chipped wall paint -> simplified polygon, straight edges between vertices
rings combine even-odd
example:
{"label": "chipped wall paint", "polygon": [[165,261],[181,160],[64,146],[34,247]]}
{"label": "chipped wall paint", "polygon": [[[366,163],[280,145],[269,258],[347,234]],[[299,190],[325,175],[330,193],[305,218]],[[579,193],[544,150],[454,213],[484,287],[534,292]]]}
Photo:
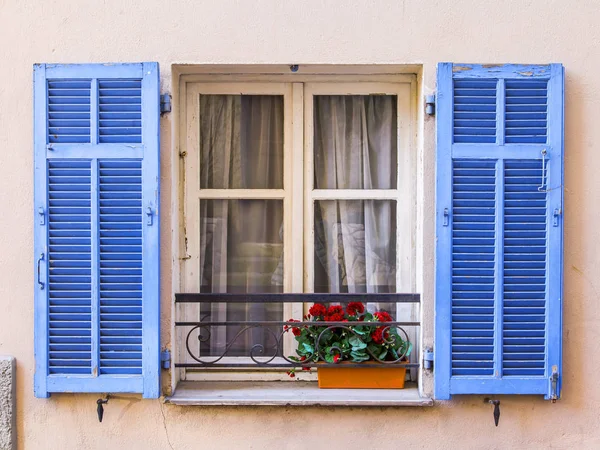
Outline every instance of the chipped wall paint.
{"label": "chipped wall paint", "polygon": [[[109,0],[85,4],[74,0],[0,1],[1,62],[0,77],[0,226],[0,352],[17,357],[17,423],[19,448],[126,448],[133,449],[330,448],[333,442],[340,448],[600,448],[600,388],[596,374],[600,372],[600,243],[596,232],[600,217],[600,158],[596,157],[600,134],[600,87],[596,76],[600,71],[598,11],[596,0],[508,0],[502,3],[467,0],[402,0],[358,1],[308,0],[300,2],[222,0],[218,2],[187,0],[171,3],[155,0]],[[435,64],[441,60],[484,64],[562,62],[566,69],[564,376],[563,399],[554,405],[537,397],[502,398],[500,427],[494,428],[491,405],[485,405],[481,396],[462,397],[431,408],[369,408],[177,407],[126,395],[114,397],[106,408],[102,424],[97,423],[95,395],[55,395],[46,400],[33,398],[33,347],[32,172],[32,64],[36,62],[121,62],[150,60],[160,62],[163,91],[172,91],[171,64],[422,64],[422,92],[429,94],[435,87]],[[172,114],[162,118],[162,243],[170,242],[171,157]],[[433,218],[434,154],[434,119],[424,115],[422,126],[424,188],[422,194],[425,216]],[[162,252],[162,344],[170,343],[171,254],[168,248]],[[433,220],[424,221],[423,297],[433,298]],[[431,301],[424,305],[424,323],[432,323],[433,312]],[[431,328],[429,324],[424,344],[431,344]]]}

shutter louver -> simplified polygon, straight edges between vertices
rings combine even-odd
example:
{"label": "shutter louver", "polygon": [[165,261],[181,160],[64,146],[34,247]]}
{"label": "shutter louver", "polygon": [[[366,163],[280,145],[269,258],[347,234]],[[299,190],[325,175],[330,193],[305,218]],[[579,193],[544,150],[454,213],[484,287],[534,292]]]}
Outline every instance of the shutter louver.
{"label": "shutter louver", "polygon": [[141,143],[141,122],[142,116],[141,93],[141,80],[99,80],[98,84],[99,94],[99,142],[104,143]]}
{"label": "shutter louver", "polygon": [[494,341],[494,271],[495,249],[495,168],[493,162],[464,160],[453,162],[453,188],[452,253],[452,375],[491,375],[493,371]]}
{"label": "shutter louver", "polygon": [[476,80],[455,80],[453,88],[454,110],[454,142],[478,143],[495,143],[496,127],[496,80]]}
{"label": "shutter louver", "polygon": [[141,374],[142,366],[142,190],[142,178],[141,161],[116,161],[106,160],[99,163],[99,192],[100,286],[100,374]]}
{"label": "shutter louver", "polygon": [[48,136],[48,143],[90,143],[90,100],[91,84],[90,80],[54,80],[48,82],[48,116],[47,120]]}
{"label": "shutter louver", "polygon": [[435,392],[436,399],[447,399],[454,394],[540,394],[550,399],[559,398],[561,389],[562,307],[562,228],[564,75],[562,66],[458,65],[443,63],[438,66],[436,225]]}
{"label": "shutter louver", "polygon": [[49,374],[58,374],[91,373],[91,290],[91,170],[89,161],[53,161],[48,161],[48,251],[49,269],[48,292]]}
{"label": "shutter louver", "polygon": [[538,81],[526,80],[506,80],[506,95],[505,106],[506,110],[505,117],[506,143],[545,143],[547,138],[547,80]]}
{"label": "shutter louver", "polygon": [[35,143],[35,247],[37,280],[35,294],[36,365],[35,396],[46,397],[53,392],[119,392],[142,393],[144,397],[159,397],[160,354],[159,349],[159,259],[158,184],[159,116],[158,67],[156,63],[105,65],[34,65]]}
{"label": "shutter louver", "polygon": [[545,176],[542,172],[542,161],[528,161],[506,160],[504,174],[504,268],[503,333],[503,375],[544,375],[545,344],[546,288],[546,244],[547,240],[546,225],[547,208],[546,203],[546,193],[537,189],[544,184]]}

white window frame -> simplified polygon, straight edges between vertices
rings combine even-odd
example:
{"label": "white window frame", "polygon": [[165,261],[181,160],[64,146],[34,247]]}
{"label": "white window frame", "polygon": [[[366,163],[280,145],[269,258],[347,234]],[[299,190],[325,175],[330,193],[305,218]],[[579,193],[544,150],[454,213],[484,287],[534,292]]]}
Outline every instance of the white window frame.
{"label": "white window frame", "polygon": [[[397,201],[397,292],[416,292],[416,284],[417,185],[416,112],[416,75],[395,75],[354,76],[338,75],[308,75],[295,82],[287,76],[267,75],[240,75],[216,81],[214,76],[206,75],[187,76],[180,86],[181,109],[179,154],[182,155],[178,178],[184,180],[179,197],[181,205],[178,227],[181,236],[177,241],[182,254],[179,281],[180,292],[199,292],[199,255],[191,249],[199,249],[198,217],[189,213],[201,199],[282,199],[284,204],[284,292],[312,292],[314,265],[314,200],[348,200],[381,199]],[[398,100],[398,179],[396,190],[313,190],[313,147],[312,97],[319,94],[342,95],[381,94],[396,95]],[[188,173],[198,173],[199,149],[199,96],[203,94],[242,94],[284,95],[284,189],[200,189],[200,180],[191,178]],[[173,388],[178,380],[288,380],[287,376],[277,369],[255,372],[228,370],[194,372],[174,369]],[[185,361],[184,333],[173,328],[175,360]],[[301,318],[305,307],[299,304],[286,304],[283,311],[286,317]],[[191,304],[186,304],[184,317],[180,317],[175,307],[173,320],[197,320],[198,315]],[[420,311],[409,304],[398,304],[398,313],[410,312],[410,320],[419,320]],[[293,336],[287,333],[284,352],[294,347]],[[418,351],[421,335],[416,333],[410,336]],[[398,206],[404,201],[412,206],[408,212]],[[314,374],[301,373],[302,379],[315,379]],[[303,236],[303,240],[292,238],[299,235]]]}

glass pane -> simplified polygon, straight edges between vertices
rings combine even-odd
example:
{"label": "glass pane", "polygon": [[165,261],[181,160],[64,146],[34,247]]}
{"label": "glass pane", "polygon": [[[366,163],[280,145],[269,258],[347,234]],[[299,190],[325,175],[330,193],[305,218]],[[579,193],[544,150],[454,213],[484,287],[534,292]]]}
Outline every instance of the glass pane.
{"label": "glass pane", "polygon": [[283,96],[269,95],[200,95],[200,187],[216,189],[283,189]]}
{"label": "glass pane", "polygon": [[396,291],[396,201],[356,200],[346,201],[328,200],[315,202],[315,257],[314,288],[315,292],[335,293],[387,293]]}
{"label": "glass pane", "polygon": [[[206,200],[200,202],[200,278],[201,292],[226,293],[283,293],[283,204],[281,200]],[[249,356],[253,345],[265,345],[265,354],[273,354],[275,343],[273,336],[268,330],[257,328],[246,330],[233,342],[234,338],[242,328],[234,326],[218,327],[211,329],[210,339],[201,345],[201,355],[221,355],[228,344],[232,345],[226,356]],[[283,303],[235,304],[215,303],[201,306],[201,319],[205,321],[283,321]],[[273,333],[281,330],[277,327],[273,327]]]}
{"label": "glass pane", "polygon": [[314,97],[314,189],[396,189],[397,183],[397,97],[389,95],[323,95]]}

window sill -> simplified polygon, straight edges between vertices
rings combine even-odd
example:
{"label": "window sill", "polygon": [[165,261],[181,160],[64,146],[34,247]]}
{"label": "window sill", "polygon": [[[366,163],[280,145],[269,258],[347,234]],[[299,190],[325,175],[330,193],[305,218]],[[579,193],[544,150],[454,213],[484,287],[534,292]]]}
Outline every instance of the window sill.
{"label": "window sill", "polygon": [[293,382],[239,382],[183,381],[178,384],[175,393],[171,396],[165,398],[166,403],[184,406],[242,406],[253,405],[276,406],[427,406],[433,406],[433,400],[419,395],[416,383],[408,383],[404,389],[319,389],[317,383],[300,381]]}

